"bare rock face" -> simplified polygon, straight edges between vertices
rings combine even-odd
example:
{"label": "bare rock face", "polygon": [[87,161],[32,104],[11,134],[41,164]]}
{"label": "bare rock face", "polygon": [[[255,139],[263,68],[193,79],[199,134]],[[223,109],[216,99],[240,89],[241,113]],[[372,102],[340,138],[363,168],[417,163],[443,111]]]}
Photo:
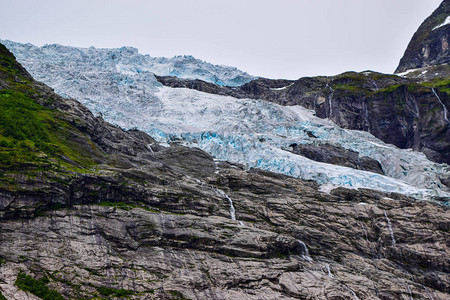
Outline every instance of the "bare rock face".
{"label": "bare rock face", "polygon": [[316,144],[294,144],[290,145],[292,152],[306,157],[313,160],[357,169],[364,170],[384,175],[382,168],[378,161],[375,160],[368,157],[359,157],[357,152],[343,148],[343,147],[326,143],[320,143]]}
{"label": "bare rock face", "polygon": [[[97,175],[71,184],[72,204],[0,223],[1,258],[0,287],[7,298],[20,294],[13,282],[21,270],[38,278],[45,275],[52,279],[49,286],[59,291],[67,298],[91,298],[99,295],[99,287],[131,290],[133,299],[166,299],[176,297],[187,299],[309,299],[333,297],[337,299],[383,299],[436,298],[445,299],[450,286],[448,278],[450,252],[446,242],[450,225],[448,209],[431,203],[417,202],[399,195],[388,195],[367,190],[360,191],[337,189],[330,194],[318,193],[316,184],[267,172],[247,171],[226,163],[219,163],[213,173],[203,180],[184,174],[163,174],[159,184],[144,179],[148,169],[134,180],[143,184],[132,184],[123,176],[120,181],[108,175]],[[25,192],[9,193],[19,202],[31,204],[37,199]],[[236,221],[230,217],[230,198],[236,211]]]}
{"label": "bare rock face", "polygon": [[432,66],[448,64],[450,63],[449,47],[450,17],[450,1],[444,0],[441,4],[421,25],[413,36],[395,72],[396,73],[404,72],[408,70]]}
{"label": "bare rock face", "polygon": [[[0,187],[0,294],[9,299],[39,299],[31,292],[19,287],[17,279],[25,273],[68,299],[119,298],[142,299],[449,299],[450,249],[448,245],[450,218],[447,207],[428,202],[416,201],[401,195],[364,190],[335,189],[328,193],[320,192],[316,183],[259,170],[246,170],[241,166],[217,161],[202,151],[179,146],[163,147],[144,133],[135,130],[124,131],[94,116],[77,101],[58,97],[47,87],[35,81],[26,73],[7,73],[0,69],[0,93],[12,89],[35,104],[30,106],[41,114],[51,117],[53,128],[64,140],[58,151],[45,153],[35,147],[10,166],[1,160]],[[7,65],[11,70],[18,70],[18,64],[13,61]],[[15,145],[1,146],[2,154]],[[14,60],[8,52],[0,53]]]}

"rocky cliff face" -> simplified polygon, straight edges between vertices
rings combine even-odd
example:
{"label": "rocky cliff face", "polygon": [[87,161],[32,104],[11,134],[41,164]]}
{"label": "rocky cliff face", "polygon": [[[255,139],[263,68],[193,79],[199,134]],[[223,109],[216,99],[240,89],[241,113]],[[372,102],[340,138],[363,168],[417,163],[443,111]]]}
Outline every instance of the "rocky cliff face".
{"label": "rocky cliff face", "polygon": [[421,25],[413,36],[395,72],[396,73],[404,72],[408,70],[446,64],[448,65],[450,61],[449,50],[450,14],[450,0],[444,0],[441,4]]}
{"label": "rocky cliff face", "polygon": [[53,299],[105,298],[158,299],[395,299],[444,299],[450,297],[448,231],[450,227],[448,208],[428,202],[415,201],[399,194],[360,190],[335,189],[329,193],[319,192],[316,183],[259,170],[245,170],[241,166],[217,161],[201,150],[179,146],[163,147],[139,130],[124,131],[94,116],[77,101],[59,97],[44,85],[34,81],[5,48],[0,46],[0,103],[2,107],[0,138],[1,162],[0,185],[0,295],[10,299],[38,299],[35,295],[52,294]]}

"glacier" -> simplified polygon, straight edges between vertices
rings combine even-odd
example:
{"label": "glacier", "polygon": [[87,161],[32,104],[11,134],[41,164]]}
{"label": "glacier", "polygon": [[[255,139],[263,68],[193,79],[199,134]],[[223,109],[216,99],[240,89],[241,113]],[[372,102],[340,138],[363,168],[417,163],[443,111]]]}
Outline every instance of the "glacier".
{"label": "glacier", "polygon": [[[29,59],[33,60],[38,57],[42,60],[39,68],[48,67],[50,72],[54,71],[52,65],[58,65],[58,70],[64,68],[68,71],[80,68],[94,72],[100,70],[106,72],[111,71],[120,74],[130,76],[144,72],[151,72],[159,76],[174,76],[182,78],[195,78],[220,85],[231,86],[237,86],[242,85],[257,78],[234,67],[220,65],[216,65],[197,59],[190,55],[181,55],[170,58],[160,57],[152,57],[147,54],[145,55],[139,54],[138,49],[132,47],[110,48],[97,48],[93,47],[85,48],[79,48],[54,44],[49,44],[42,47],[38,47],[31,44],[22,44],[7,40],[0,40],[8,49],[14,49],[14,55],[25,61]],[[51,56],[52,60],[48,60]]]}
{"label": "glacier", "polygon": [[[30,73],[37,79],[51,86],[59,94],[77,99],[88,107],[94,114],[101,115],[104,119],[125,129],[137,128],[146,132],[165,146],[175,142],[205,150],[217,159],[239,163],[248,168],[259,168],[317,182],[322,185],[322,191],[328,191],[339,186],[350,188],[366,188],[389,192],[401,193],[417,199],[438,200],[448,204],[450,194],[439,179],[450,177],[450,166],[429,161],[423,153],[398,148],[383,142],[366,132],[342,129],[329,120],[316,117],[313,112],[299,106],[286,107],[260,100],[232,98],[228,96],[214,95],[190,89],[164,87],[156,79],[153,73],[173,71],[174,59],[160,59],[152,64],[134,48],[105,49],[68,47],[56,45],[49,45],[42,47],[5,41],[5,44]],[[386,176],[365,171],[313,161],[289,151],[289,144],[314,144],[323,142],[338,145],[374,159],[380,163]],[[242,75],[245,81],[251,78],[233,68],[226,69],[232,73],[225,72],[222,66],[204,65],[204,70],[194,72],[189,63],[177,65],[177,76],[201,79],[216,74],[209,82],[230,82]],[[193,57],[177,57],[176,59],[190,61]],[[308,136],[307,132],[312,133],[316,138]]]}

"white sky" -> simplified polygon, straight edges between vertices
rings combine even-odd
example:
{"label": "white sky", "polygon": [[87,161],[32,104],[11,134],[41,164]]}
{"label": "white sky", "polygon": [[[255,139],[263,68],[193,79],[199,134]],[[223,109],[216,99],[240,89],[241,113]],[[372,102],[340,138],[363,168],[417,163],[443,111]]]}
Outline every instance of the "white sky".
{"label": "white sky", "polygon": [[29,42],[39,46],[52,43],[82,47],[94,46],[104,48],[131,46],[138,48],[140,53],[167,57],[188,54],[212,63],[234,66],[256,76],[295,79],[303,76],[332,75],[351,70],[360,71],[369,69],[392,74],[417,27],[440,5],[441,0],[223,0],[78,0],[0,0],[2,11],[0,19],[0,39],[8,39],[19,42]]}

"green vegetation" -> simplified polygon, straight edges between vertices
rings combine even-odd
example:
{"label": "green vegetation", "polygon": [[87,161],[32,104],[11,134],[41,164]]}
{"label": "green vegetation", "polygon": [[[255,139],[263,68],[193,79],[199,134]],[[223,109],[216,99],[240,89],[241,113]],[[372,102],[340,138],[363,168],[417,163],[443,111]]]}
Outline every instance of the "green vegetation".
{"label": "green vegetation", "polygon": [[122,289],[118,289],[106,287],[97,287],[97,291],[102,295],[105,296],[120,297],[122,298],[127,297],[130,295],[134,294],[134,292],[130,290]]}
{"label": "green vegetation", "polygon": [[7,300],[5,296],[4,297],[2,293],[0,289],[0,300]]}
{"label": "green vegetation", "polygon": [[332,87],[343,92],[351,94],[363,94],[367,96],[371,96],[375,94],[383,93],[388,94],[395,92],[403,87],[407,88],[408,92],[413,93],[429,92],[429,88],[434,88],[440,92],[444,92],[450,95],[450,79],[446,78],[445,79],[437,78],[427,82],[418,83],[396,84],[391,85],[376,91],[372,91],[364,86],[372,83],[368,82],[369,78],[373,80],[392,79],[398,78],[396,77],[398,76],[378,73],[372,73],[367,76],[360,73],[348,72],[336,76],[333,82]]}
{"label": "green vegetation", "polygon": [[450,95],[450,79],[448,78],[444,79],[440,78],[436,78],[436,79],[429,81],[431,82],[426,82],[422,83],[422,85],[427,87],[434,88],[438,89],[440,92],[444,92]]}
{"label": "green vegetation", "polygon": [[19,66],[19,65],[15,59],[10,53],[4,45],[0,44],[0,72],[3,73],[3,76],[14,77],[18,76],[21,81],[29,81],[25,77],[23,72]]}
{"label": "green vegetation", "polygon": [[144,208],[142,207],[134,204],[122,202],[117,202],[103,201],[99,203],[96,205],[107,207],[113,207],[124,210],[128,211],[132,209],[133,208],[139,207]]}
{"label": "green vegetation", "polygon": [[22,93],[9,90],[0,90],[0,129],[5,137],[10,137],[12,141],[2,140],[1,146],[6,147],[13,147],[15,141],[27,141],[21,143],[21,147],[30,150],[35,147],[44,152],[52,155],[56,153],[57,147],[51,144],[49,131],[56,125],[54,120],[51,116],[50,112],[39,105]]}
{"label": "green vegetation", "polygon": [[359,92],[365,92],[365,90],[363,86],[364,82],[367,80],[366,76],[361,73],[351,72],[346,72],[339,75],[335,76],[333,88],[339,90],[352,93]]}
{"label": "green vegetation", "polygon": [[20,66],[4,45],[0,44],[0,79],[7,83],[11,89],[18,91],[25,92],[31,94],[35,93],[30,86],[32,80],[28,73]]}
{"label": "green vegetation", "polygon": [[22,290],[27,291],[33,294],[42,299],[47,300],[64,300],[61,294],[54,290],[49,289],[47,286],[50,280],[46,277],[40,278],[42,279],[37,280],[30,276],[23,273],[18,273],[17,279],[15,283],[18,288]]}
{"label": "green vegetation", "polygon": [[171,298],[168,299],[172,300],[176,300],[174,299],[183,300],[188,300],[188,299],[184,297],[182,293],[178,291],[169,291],[170,295],[171,293]]}
{"label": "green vegetation", "polygon": [[55,103],[55,99],[39,86],[34,81],[24,68],[16,61],[14,56],[0,43],[0,187],[11,190],[16,190],[18,184],[17,175],[24,176],[26,180],[32,181],[36,178],[44,178],[50,181],[57,181],[66,185],[76,173],[90,173],[94,165],[101,161],[103,153],[97,149],[88,136],[80,131],[73,123],[77,122],[60,111],[46,106]]}
{"label": "green vegetation", "polygon": [[[65,121],[58,117],[58,112],[44,107],[37,103],[25,93],[11,90],[0,90],[0,167],[3,169],[23,169],[23,164],[31,162],[46,167],[50,164],[49,157],[55,158],[60,164],[69,168],[76,168],[80,169],[92,166],[94,161],[84,155],[87,150],[80,145],[70,141],[70,137],[71,133],[79,135],[82,134]],[[73,163],[66,163],[70,161]]]}
{"label": "green vegetation", "polygon": [[146,204],[141,202],[134,203],[118,202],[103,201],[96,204],[96,205],[100,206],[109,207],[113,207],[124,210],[128,211],[134,208],[138,208],[143,209],[147,211],[157,213],[161,213],[175,215],[184,215],[184,213],[180,213],[172,212],[165,211],[152,209],[146,206]]}
{"label": "green vegetation", "polygon": [[393,86],[389,86],[383,89],[378,90],[377,93],[391,93],[393,92],[402,86],[404,85],[391,85]]}
{"label": "green vegetation", "polygon": [[339,89],[344,90],[355,92],[360,91],[364,90],[363,89],[357,85],[355,85],[351,83],[347,84],[338,84],[334,86],[335,89]]}
{"label": "green vegetation", "polygon": [[117,202],[103,201],[99,203],[96,205],[107,207],[113,207],[124,210],[128,211],[132,209],[133,208],[140,208],[149,211],[153,212],[160,213],[160,211],[154,210],[146,207],[144,203],[132,204],[134,203]]}

